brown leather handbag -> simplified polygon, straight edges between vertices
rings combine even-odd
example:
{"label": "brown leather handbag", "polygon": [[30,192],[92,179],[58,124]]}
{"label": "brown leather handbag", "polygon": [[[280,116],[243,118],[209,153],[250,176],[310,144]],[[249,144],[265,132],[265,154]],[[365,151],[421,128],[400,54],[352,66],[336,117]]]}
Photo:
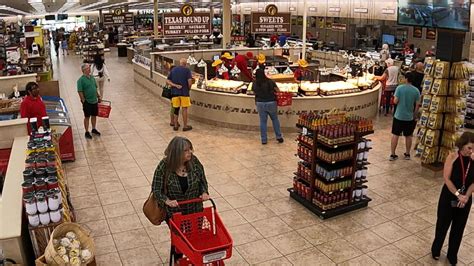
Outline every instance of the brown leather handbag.
{"label": "brown leather handbag", "polygon": [[[166,205],[162,207],[160,206],[159,205],[154,195],[153,191],[152,191],[147,199],[144,203],[143,208],[143,212],[144,214],[150,222],[154,225],[159,225],[164,221],[165,221],[167,213],[166,210]],[[168,174],[165,174],[165,177],[163,181],[163,187],[164,193],[166,196],[167,190],[167,178]]]}

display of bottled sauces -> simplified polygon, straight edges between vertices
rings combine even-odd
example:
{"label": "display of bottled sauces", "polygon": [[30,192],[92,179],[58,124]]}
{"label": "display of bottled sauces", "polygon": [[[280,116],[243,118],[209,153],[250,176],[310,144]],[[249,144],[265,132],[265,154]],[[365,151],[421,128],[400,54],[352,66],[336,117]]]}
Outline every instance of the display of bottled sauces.
{"label": "display of bottled sauces", "polygon": [[312,130],[319,130],[323,126],[331,125],[348,124],[352,124],[355,128],[355,132],[364,133],[373,131],[373,124],[372,120],[368,119],[355,115],[348,115],[342,111],[340,114],[318,114],[311,112],[307,113],[304,113],[299,116],[297,124]]}
{"label": "display of bottled sauces", "polygon": [[336,162],[349,159],[353,157],[353,151],[352,149],[336,152],[330,153],[332,152],[328,152],[322,149],[318,149],[316,152],[316,156],[321,159],[327,162]]}
{"label": "display of bottled sauces", "polygon": [[342,206],[347,205],[349,202],[350,193],[346,191],[340,192],[336,192],[332,194],[323,193],[323,192],[316,191],[314,194],[313,200],[313,204],[314,204],[323,210],[327,210],[336,208]]}

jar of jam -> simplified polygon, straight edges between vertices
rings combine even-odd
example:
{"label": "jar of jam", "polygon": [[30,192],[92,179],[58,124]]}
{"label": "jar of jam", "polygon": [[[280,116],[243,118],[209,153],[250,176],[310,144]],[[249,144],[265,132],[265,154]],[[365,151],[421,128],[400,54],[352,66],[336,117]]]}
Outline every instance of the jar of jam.
{"label": "jar of jam", "polygon": [[47,225],[51,222],[49,212],[45,211],[47,212],[41,213],[39,215],[39,219],[41,224],[43,225]]}
{"label": "jar of jam", "polygon": [[46,173],[48,177],[57,177],[57,168],[54,166],[49,166],[47,167],[46,168]]}
{"label": "jar of jam", "polygon": [[37,214],[31,214],[33,215],[28,215],[28,219],[30,226],[34,227],[38,226],[40,222],[39,215]]}
{"label": "jar of jam", "polygon": [[47,185],[47,189],[50,190],[57,188],[59,188],[59,186],[57,178],[54,176],[49,176],[49,177],[45,179]]}
{"label": "jar of jam", "polygon": [[22,191],[24,195],[28,193],[31,193],[35,191],[35,188],[32,180],[25,180],[22,184]]}
{"label": "jar of jam", "polygon": [[60,221],[61,219],[61,213],[60,209],[56,209],[58,210],[54,210],[49,212],[50,216],[50,218],[51,222],[56,223]]}
{"label": "jar of jam", "polygon": [[36,198],[37,210],[41,213],[43,213],[48,211],[48,205],[47,200],[44,194],[45,193],[39,192],[36,194]]}
{"label": "jar of jam", "polygon": [[28,168],[23,171],[23,176],[24,180],[29,180],[33,181],[35,177],[35,171],[33,169],[29,168]]}
{"label": "jar of jam", "polygon": [[48,167],[53,166],[55,167],[56,165],[56,157],[53,153],[53,155],[49,155],[46,157],[47,161],[47,165]]}
{"label": "jar of jam", "polygon": [[34,195],[34,193],[26,193],[25,195],[24,193],[23,200],[24,204],[26,213],[30,215],[36,214],[37,212],[37,208],[36,199]]}
{"label": "jar of jam", "polygon": [[26,159],[25,162],[25,167],[30,168],[35,168],[36,166],[36,161],[34,157],[30,157]]}
{"label": "jar of jam", "polygon": [[35,190],[38,191],[43,190],[47,190],[48,188],[46,183],[44,179],[42,178],[36,178],[34,184]]}
{"label": "jar of jam", "polygon": [[55,192],[51,190],[46,193],[46,195],[48,200],[48,204],[49,210],[57,210],[59,207],[60,202],[58,196],[54,193]]}
{"label": "jar of jam", "polygon": [[46,178],[46,172],[45,168],[36,168],[35,171],[35,177],[38,178]]}
{"label": "jar of jam", "polygon": [[39,168],[43,168],[47,166],[47,159],[44,157],[38,157],[36,160],[36,167]]}

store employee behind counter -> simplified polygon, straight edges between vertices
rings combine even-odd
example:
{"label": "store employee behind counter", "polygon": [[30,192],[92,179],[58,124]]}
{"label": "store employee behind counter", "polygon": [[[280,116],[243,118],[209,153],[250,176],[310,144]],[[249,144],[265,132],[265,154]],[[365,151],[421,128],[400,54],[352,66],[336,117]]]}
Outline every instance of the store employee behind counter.
{"label": "store employee behind counter", "polygon": [[[41,98],[39,94],[39,85],[35,82],[29,82],[26,86],[26,91],[28,95],[24,98],[21,104],[20,109],[20,113],[22,118],[28,118],[28,120],[31,118],[37,118],[38,127],[42,126],[42,117],[47,116],[46,109],[45,105]],[[28,132],[31,132],[30,123],[28,123]]]}

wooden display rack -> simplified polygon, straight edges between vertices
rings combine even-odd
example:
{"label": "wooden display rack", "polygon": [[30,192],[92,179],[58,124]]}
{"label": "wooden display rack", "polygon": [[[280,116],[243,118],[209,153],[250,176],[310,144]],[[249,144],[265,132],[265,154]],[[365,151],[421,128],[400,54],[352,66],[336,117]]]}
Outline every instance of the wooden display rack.
{"label": "wooden display rack", "polygon": [[[306,161],[307,164],[311,164],[311,173],[309,180],[295,173],[295,177],[296,182],[300,182],[306,184],[309,188],[308,194],[305,198],[297,192],[294,188],[288,188],[291,197],[303,205],[322,219],[326,219],[361,208],[367,207],[371,200],[368,196],[357,201],[352,198],[353,192],[357,185],[361,185],[367,182],[366,180],[356,184],[355,175],[356,170],[369,164],[368,162],[362,165],[357,163],[357,153],[370,150],[372,148],[367,148],[359,150],[358,145],[363,139],[363,137],[374,133],[372,131],[361,133],[355,132],[354,141],[333,145],[322,142],[318,137],[318,131],[299,125],[296,126],[302,128],[304,133],[308,132],[312,137],[312,145],[298,140],[300,145],[312,150],[311,161]],[[324,209],[316,205],[314,201],[316,200],[314,195],[315,191],[328,195],[339,192],[349,192],[348,203],[340,204],[336,207],[332,208]],[[328,181],[320,176],[316,172],[316,166],[321,164],[330,169],[328,170],[340,169],[340,167],[351,166],[352,170],[351,174],[346,176],[332,179]],[[342,159],[338,161],[328,161],[317,157],[317,151],[320,147],[328,152],[333,152],[340,151],[342,148],[346,150],[352,149],[352,157]],[[340,182],[351,180],[351,186],[327,192],[316,186],[315,181],[316,179],[325,184]],[[323,203],[318,202],[320,206]]]}
{"label": "wooden display rack", "polygon": [[60,207],[64,208],[63,209],[63,216],[60,222],[55,223],[51,223],[47,225],[42,225],[35,227],[28,226],[30,236],[32,243],[36,259],[43,255],[50,238],[53,231],[56,227],[64,222],[75,222],[75,214],[70,200],[70,196],[69,192],[65,178],[59,153],[59,146],[56,138],[53,138],[54,151],[56,156],[57,177],[59,186],[62,196],[62,202]]}

